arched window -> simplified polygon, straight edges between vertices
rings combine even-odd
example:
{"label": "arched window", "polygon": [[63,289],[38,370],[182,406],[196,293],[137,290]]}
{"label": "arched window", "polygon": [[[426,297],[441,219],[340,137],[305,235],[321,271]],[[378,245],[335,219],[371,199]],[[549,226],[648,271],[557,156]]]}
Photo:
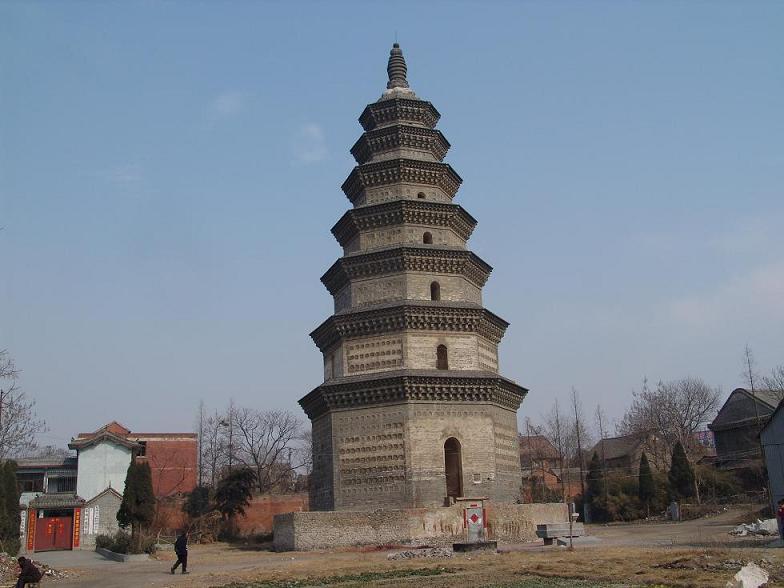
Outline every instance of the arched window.
{"label": "arched window", "polygon": [[425,232],[423,235],[423,243],[426,244],[432,244],[433,242],[432,234],[429,232]]}
{"label": "arched window", "polygon": [[426,197],[425,193],[424,192],[420,192],[417,194],[417,198],[421,199],[425,199]]}
{"label": "arched window", "polygon": [[437,357],[436,368],[440,370],[448,370],[448,353],[446,345],[439,345],[437,348]]}
{"label": "arched window", "polygon": [[444,443],[445,471],[447,498],[458,498],[463,495],[462,488],[462,473],[461,444],[456,438],[451,437]]}
{"label": "arched window", "polygon": [[431,300],[436,301],[441,300],[440,289],[440,285],[437,281],[431,282],[430,288]]}

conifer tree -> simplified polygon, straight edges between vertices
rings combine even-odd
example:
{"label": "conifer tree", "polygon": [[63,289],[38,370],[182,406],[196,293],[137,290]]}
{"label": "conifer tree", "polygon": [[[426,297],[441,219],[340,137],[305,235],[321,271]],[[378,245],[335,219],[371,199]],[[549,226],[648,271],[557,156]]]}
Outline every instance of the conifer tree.
{"label": "conifer tree", "polygon": [[650,517],[650,505],[656,494],[656,490],[652,472],[646,454],[643,452],[640,459],[639,469],[638,492],[638,496],[641,502],[646,507],[646,515]]}
{"label": "conifer tree", "polygon": [[604,480],[604,474],[600,458],[595,451],[590,462],[586,479],[587,490],[585,499],[585,503],[588,504],[594,518],[599,519],[605,516],[605,505],[602,499]]}
{"label": "conifer tree", "polygon": [[676,442],[673,449],[671,465],[668,476],[669,490],[672,499],[677,500],[694,496],[695,480],[694,472],[689,462],[681,442]]}
{"label": "conifer tree", "polygon": [[116,516],[119,524],[123,529],[131,525],[132,536],[136,543],[137,549],[141,548],[141,535],[143,527],[151,523],[155,514],[156,502],[152,485],[151,469],[147,462],[137,463],[136,460],[132,460],[127,470],[124,493],[121,505]]}

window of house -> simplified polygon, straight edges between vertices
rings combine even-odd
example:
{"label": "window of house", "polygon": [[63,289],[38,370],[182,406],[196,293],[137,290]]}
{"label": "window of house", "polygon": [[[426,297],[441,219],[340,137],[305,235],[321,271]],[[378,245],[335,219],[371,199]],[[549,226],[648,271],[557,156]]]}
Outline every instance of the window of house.
{"label": "window of house", "polygon": [[417,195],[418,198],[421,199],[425,199],[426,197],[425,193],[423,192],[419,192]]}
{"label": "window of house", "polygon": [[76,476],[70,476],[68,477],[54,477],[49,479],[48,489],[49,493],[71,493],[76,491]]}
{"label": "window of house", "polygon": [[44,488],[44,473],[19,473],[17,476],[17,484],[20,492],[43,492]]}
{"label": "window of house", "polygon": [[431,282],[430,288],[431,300],[436,301],[441,299],[440,289],[440,285],[437,281]]}
{"label": "window of house", "polygon": [[433,242],[432,234],[429,232],[425,232],[423,235],[423,243],[426,244],[432,244]]}

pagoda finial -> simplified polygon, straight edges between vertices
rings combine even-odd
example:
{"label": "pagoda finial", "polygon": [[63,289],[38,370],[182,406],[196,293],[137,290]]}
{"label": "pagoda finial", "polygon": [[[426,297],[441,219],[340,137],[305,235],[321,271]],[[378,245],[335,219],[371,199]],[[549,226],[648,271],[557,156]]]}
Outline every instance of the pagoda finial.
{"label": "pagoda finial", "polygon": [[396,41],[391,49],[387,69],[389,80],[387,84],[387,89],[400,88],[410,88],[406,78],[407,70],[407,66],[399,45]]}

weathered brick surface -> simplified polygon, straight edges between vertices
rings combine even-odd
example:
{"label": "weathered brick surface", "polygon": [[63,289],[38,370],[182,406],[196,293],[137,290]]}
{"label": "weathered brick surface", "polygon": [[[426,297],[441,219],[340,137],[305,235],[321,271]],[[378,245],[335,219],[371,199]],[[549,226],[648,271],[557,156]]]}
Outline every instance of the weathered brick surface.
{"label": "weathered brick surface", "polygon": [[305,512],[309,510],[309,503],[307,494],[293,494],[291,495],[263,496],[254,496],[250,504],[245,510],[245,514],[238,516],[236,520],[238,530],[241,535],[268,534],[273,532],[273,520],[275,515],[292,512]]}
{"label": "weathered brick surface", "polygon": [[[465,530],[463,524],[463,508],[460,504],[449,507],[391,510],[381,510],[373,512],[324,512],[290,513],[275,516],[274,522],[274,545],[276,550],[312,550],[363,545],[404,544],[423,544],[448,545],[465,539]],[[537,524],[561,522],[567,522],[567,509],[565,504],[504,504],[486,501],[487,529],[488,539],[506,543],[518,543],[536,540],[535,532]]]}
{"label": "weathered brick surface", "polygon": [[345,254],[402,244],[410,244],[415,245],[424,244],[424,233],[429,232],[432,238],[431,245],[442,245],[465,248],[466,241],[449,228],[434,227],[404,223],[394,227],[382,228],[373,230],[361,231],[357,238],[351,240],[344,249]]}
{"label": "weathered brick surface", "polygon": [[454,438],[461,443],[463,494],[486,496],[497,501],[515,502],[520,497],[521,477],[517,447],[515,412],[489,403],[407,403],[398,405],[341,411],[323,417],[314,422],[314,470],[311,488],[312,509],[369,510],[380,508],[436,507],[444,504],[446,493],[444,445],[447,439]]}
{"label": "weathered brick surface", "polygon": [[482,303],[481,289],[461,275],[422,273],[409,272],[405,274],[379,276],[355,281],[351,283],[335,295],[334,300],[335,311],[339,312],[351,308],[360,309],[365,306],[404,300],[423,301],[431,301],[431,285],[434,281],[440,284],[441,301]]}

